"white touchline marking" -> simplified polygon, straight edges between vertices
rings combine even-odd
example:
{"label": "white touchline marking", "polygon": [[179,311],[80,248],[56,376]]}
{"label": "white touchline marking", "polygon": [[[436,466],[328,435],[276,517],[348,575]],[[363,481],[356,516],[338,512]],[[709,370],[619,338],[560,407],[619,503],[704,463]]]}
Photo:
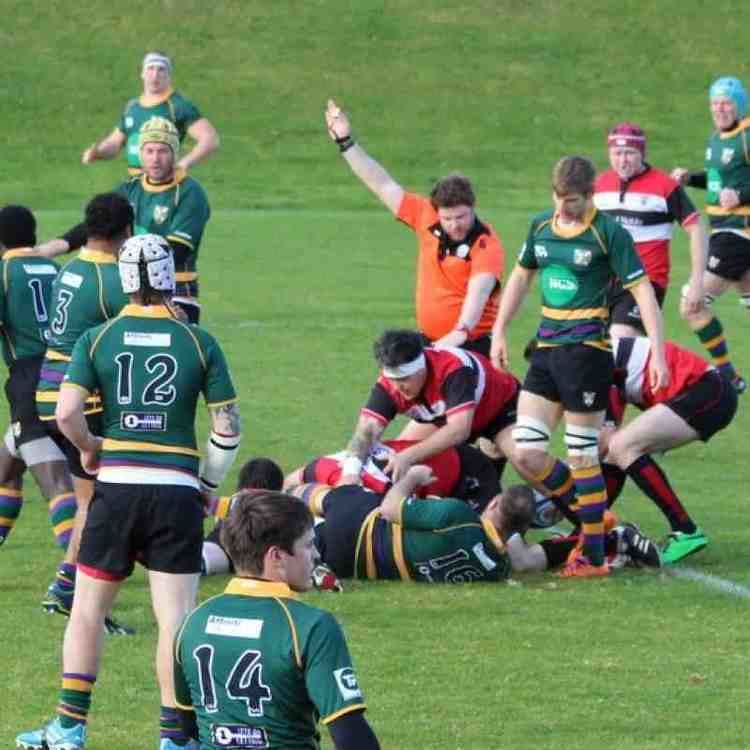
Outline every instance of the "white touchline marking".
{"label": "white touchline marking", "polygon": [[[750,587],[710,574],[701,572],[693,568],[676,566],[665,566],[658,570],[676,578],[688,580],[736,597],[750,599]],[[552,526],[545,531],[566,535],[570,531],[558,526]]]}

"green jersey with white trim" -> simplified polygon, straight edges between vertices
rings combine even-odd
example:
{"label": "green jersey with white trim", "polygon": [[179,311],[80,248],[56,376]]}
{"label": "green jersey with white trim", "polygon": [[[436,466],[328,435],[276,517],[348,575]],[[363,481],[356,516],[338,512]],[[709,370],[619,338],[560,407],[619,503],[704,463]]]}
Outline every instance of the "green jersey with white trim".
{"label": "green jersey with white trim", "polygon": [[198,291],[196,266],[199,249],[206,225],[210,216],[210,207],[204,190],[198,181],[178,170],[173,180],[167,183],[156,185],[151,184],[145,175],[132,178],[119,186],[118,191],[128,199],[135,212],[135,234],[154,233],[167,239],[173,247],[177,284],[175,297],[197,297]]}
{"label": "green jersey with white trim", "polygon": [[[43,364],[37,389],[37,409],[43,421],[53,421],[60,390],[75,343],[85,331],[115,317],[128,302],[128,296],[123,292],[116,259],[112,254],[83,248],[76,258],[67,263],[61,270],[53,284],[50,303],[50,320],[46,356]],[[92,394],[86,405],[86,414],[101,411],[99,394]]]}
{"label": "green jersey with white trim", "polygon": [[[706,208],[712,232],[732,230],[738,231],[747,235],[750,227],[750,144],[748,144],[748,131],[750,127],[750,118],[744,118],[733,130],[725,132],[714,132],[709,139],[705,156],[706,184]],[[738,192],[741,204],[731,209],[722,208],[719,203],[719,194],[725,188],[731,188]]]}
{"label": "green jersey with white trim", "polygon": [[427,583],[463,583],[506,580],[510,575],[511,567],[505,546],[493,524],[484,520],[463,501],[450,498],[425,500],[410,498],[402,503],[399,522],[391,523],[373,514],[365,521],[359,535],[360,540],[355,569],[358,577],[368,578],[412,580]]}
{"label": "green jersey with white trim", "polygon": [[609,315],[607,300],[609,284],[617,276],[625,289],[629,289],[647,278],[631,236],[617,221],[593,208],[583,221],[583,226],[570,230],[560,225],[553,211],[544,212],[533,219],[528,235],[519,255],[518,262],[522,268],[541,271],[542,320],[536,336],[541,346],[553,346],[583,343],[607,349],[607,323]]}
{"label": "green jersey with white trim", "polygon": [[50,298],[53,282],[57,275],[59,268],[55,262],[34,252],[32,248],[16,248],[4,252],[0,261],[0,323],[2,327],[2,348],[4,361],[9,366],[16,360],[29,357],[42,357],[47,345],[46,339],[49,322]]}
{"label": "green jersey with white trim", "polygon": [[196,406],[201,392],[209,406],[219,406],[236,401],[236,395],[222,351],[213,337],[198,326],[188,325],[176,319],[165,305],[144,306],[128,304],[115,319],[85,332],[76,343],[62,387],[79,387],[89,394],[98,390],[101,394],[103,413],[102,423],[104,440],[100,456],[99,480],[106,482],[142,484],[175,484],[198,487],[197,478],[199,455],[196,444],[195,425]]}
{"label": "green jersey with white trim", "polygon": [[136,173],[140,171],[141,167],[139,143],[139,136],[142,125],[149,119],[156,116],[165,118],[171,121],[177,129],[180,142],[184,140],[188,128],[202,116],[194,104],[179,93],[171,89],[160,97],[143,98],[143,96],[129,100],[126,105],[117,126],[118,130],[126,136],[126,155],[129,171]]}
{"label": "green jersey with white trim", "polygon": [[195,711],[202,749],[232,748],[282,750],[319,750],[318,721],[327,724],[348,713],[366,709],[341,628],[330,613],[300,602],[286,584],[247,578],[234,578],[223,594],[209,599],[188,616],[175,642],[175,683],[177,706]]}

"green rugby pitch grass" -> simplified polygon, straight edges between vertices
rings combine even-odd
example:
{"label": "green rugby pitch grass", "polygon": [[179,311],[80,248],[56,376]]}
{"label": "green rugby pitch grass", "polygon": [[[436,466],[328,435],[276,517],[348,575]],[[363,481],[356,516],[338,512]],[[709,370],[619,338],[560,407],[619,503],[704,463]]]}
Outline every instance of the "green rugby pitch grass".
{"label": "green rugby pitch grass", "polygon": [[[537,748],[572,745],[582,748],[703,748],[710,742],[723,748],[744,748],[744,706],[748,700],[746,601],[692,582],[636,570],[603,581],[563,582],[548,576],[519,577],[512,585],[425,588],[406,584],[349,584],[343,596],[311,594],[310,601],[333,609],[346,628],[369,705],[369,717],[386,748]],[[288,470],[316,454],[343,446],[376,372],[370,356],[371,341],[384,327],[412,322],[413,237],[383,212],[218,211],[207,239],[203,261],[205,325],[222,340],[240,392],[245,436],[241,455],[271,454]],[[0,629],[7,647],[5,709],[0,717],[0,741],[10,744],[17,730],[33,727],[51,713],[56,697],[63,619],[42,614],[38,603],[57,560],[43,505],[31,486],[27,506],[1,557],[0,592],[4,606]],[[687,565],[750,586],[750,569],[741,466],[748,421],[743,409],[733,424],[708,445],[691,446],[663,459],[673,482],[713,542]],[[154,631],[145,582],[139,572],[124,588],[116,615],[139,630],[134,639],[108,638],[91,721],[90,748],[153,746],[158,698],[151,671]],[[629,484],[617,509],[656,536],[665,528],[647,501]],[[528,216],[522,210],[485,213],[505,238],[510,262]],[[737,301],[728,297],[718,305],[742,367],[750,367],[746,348],[739,347],[742,318]],[[523,373],[520,351],[536,320],[536,299],[534,295],[513,330],[514,371]],[[667,297],[667,325],[674,339],[694,345],[675,315],[676,293]],[[40,215],[46,235],[72,222],[74,214],[51,212]],[[681,238],[675,245],[675,279],[684,277],[686,249]],[[205,580],[200,598],[220,591],[224,578]]]}

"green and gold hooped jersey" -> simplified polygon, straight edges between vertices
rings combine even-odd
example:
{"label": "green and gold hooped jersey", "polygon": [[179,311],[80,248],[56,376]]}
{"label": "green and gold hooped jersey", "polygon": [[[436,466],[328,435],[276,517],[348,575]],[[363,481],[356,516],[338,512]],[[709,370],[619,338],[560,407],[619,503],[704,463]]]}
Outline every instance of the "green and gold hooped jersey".
{"label": "green and gold hooped jersey", "polygon": [[202,116],[194,104],[179,93],[170,90],[160,98],[153,100],[146,99],[142,96],[128,101],[120,119],[117,127],[126,137],[126,155],[129,171],[133,174],[138,174],[141,170],[140,153],[138,139],[141,127],[145,121],[153,117],[158,116],[166,118],[173,122],[179,133],[180,143],[184,140],[189,127]]}
{"label": "green and gold hooped jersey", "polygon": [[365,705],[341,628],[331,614],[300,602],[286,584],[246,578],[234,578],[223,594],[209,599],[188,616],[175,642],[175,687],[178,708],[195,710],[201,744],[205,748],[222,748],[319,750],[318,721],[327,724],[350,712],[363,710]]}
{"label": "green and gold hooped jersey", "polygon": [[726,132],[714,132],[709,140],[705,157],[706,183],[707,190],[706,197],[707,211],[712,230],[742,230],[746,232],[750,226],[750,205],[743,203],[732,209],[721,208],[719,204],[719,194],[723,188],[733,188],[739,192],[743,190],[747,193],[750,189],[750,144],[748,144],[748,129],[750,129],[750,117],[741,121],[734,130]]}
{"label": "green and gold hooped jersey", "polygon": [[179,170],[172,182],[159,185],[151,185],[145,176],[135,177],[122,184],[117,190],[130,201],[135,213],[135,234],[155,233],[164,237],[173,245],[177,285],[175,293],[177,297],[196,297],[198,293],[196,264],[199,250],[206,224],[210,216],[210,209],[206,194],[198,181]]}
{"label": "green and gold hooped jersey", "polygon": [[196,408],[201,392],[209,406],[218,406],[236,401],[236,395],[222,351],[212,336],[198,326],[187,325],[176,319],[165,305],[144,306],[128,304],[115,319],[85,332],[76,343],[62,387],[78,387],[88,394],[101,393],[103,441],[98,478],[102,481],[116,483],[183,485],[198,488],[199,452],[196,445],[195,424]]}
{"label": "green and gold hooped jersey", "polygon": [[540,346],[552,346],[583,343],[607,349],[608,289],[611,280],[616,276],[627,290],[647,278],[630,234],[619,223],[593,208],[581,228],[570,231],[558,225],[553,210],[543,213],[534,218],[526,240],[519,255],[518,262],[521,267],[539,271],[542,296],[542,321],[536,334]]}
{"label": "green and gold hooped jersey", "polygon": [[[37,389],[37,409],[42,421],[50,421],[54,419],[60,386],[63,381],[75,343],[85,331],[115,317],[129,301],[122,289],[116,258],[112,254],[83,248],[77,257],[63,267],[53,283],[50,304],[50,319],[46,354]],[[86,404],[86,414],[101,412],[99,393],[92,393]]]}
{"label": "green and gold hooped jersey", "polygon": [[0,260],[0,323],[2,327],[2,346],[4,362],[9,366],[16,360],[28,357],[42,357],[47,347],[47,331],[49,323],[50,299],[53,282],[57,275],[59,268],[55,262],[34,252],[31,248],[18,248],[5,251]]}
{"label": "green and gold hooped jersey", "polygon": [[380,518],[376,509],[365,521],[360,531],[355,563],[356,574],[358,578],[411,580],[426,583],[452,583],[491,582],[508,579],[511,571],[510,561],[503,543],[494,527],[479,516],[463,501],[447,498],[430,500],[408,499],[402,503],[399,523],[391,523]]}

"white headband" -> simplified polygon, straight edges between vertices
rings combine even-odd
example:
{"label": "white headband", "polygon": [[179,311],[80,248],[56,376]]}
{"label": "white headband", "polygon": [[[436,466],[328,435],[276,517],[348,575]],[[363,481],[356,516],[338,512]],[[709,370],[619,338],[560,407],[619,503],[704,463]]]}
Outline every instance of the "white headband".
{"label": "white headband", "polygon": [[406,378],[426,368],[426,361],[425,356],[422,352],[416,359],[399,365],[390,367],[386,366],[382,367],[382,372],[385,377],[395,379]]}
{"label": "white headband", "polygon": [[149,66],[153,65],[163,67],[171,74],[172,67],[170,59],[165,55],[153,52],[151,53],[147,53],[144,58],[142,67],[143,71]]}

